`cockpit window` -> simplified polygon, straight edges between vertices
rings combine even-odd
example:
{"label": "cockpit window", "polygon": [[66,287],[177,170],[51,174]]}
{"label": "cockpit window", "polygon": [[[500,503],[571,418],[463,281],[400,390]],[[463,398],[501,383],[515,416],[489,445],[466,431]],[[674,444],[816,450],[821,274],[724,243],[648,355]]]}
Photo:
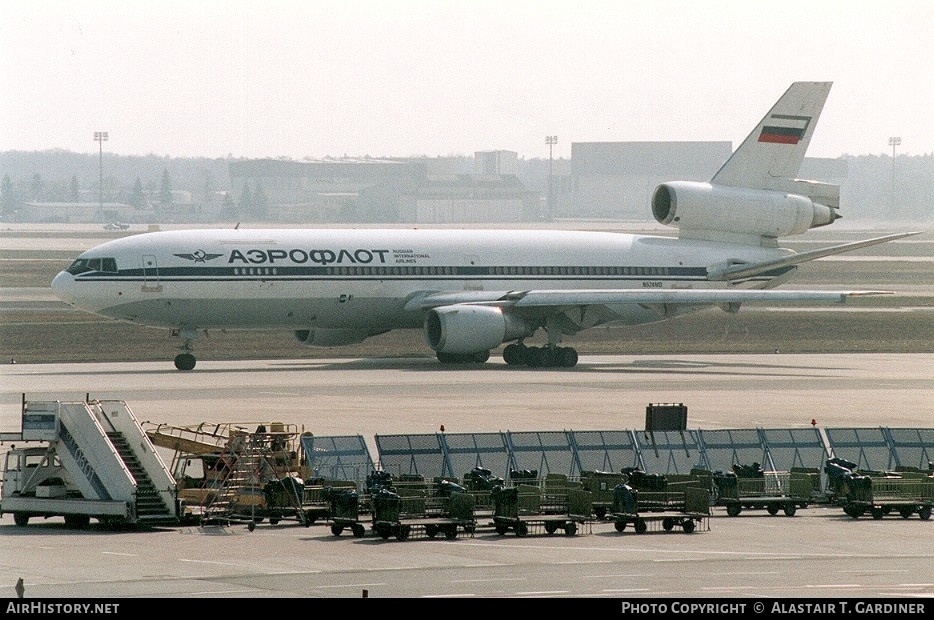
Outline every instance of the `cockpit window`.
{"label": "cockpit window", "polygon": [[116,259],[112,258],[98,258],[84,259],[78,258],[72,264],[66,271],[74,276],[93,271],[108,272],[117,273]]}

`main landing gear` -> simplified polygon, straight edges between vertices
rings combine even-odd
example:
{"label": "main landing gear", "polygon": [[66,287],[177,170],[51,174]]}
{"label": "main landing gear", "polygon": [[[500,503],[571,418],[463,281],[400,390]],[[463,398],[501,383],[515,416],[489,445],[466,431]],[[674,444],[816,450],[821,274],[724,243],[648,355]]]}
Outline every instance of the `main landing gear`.
{"label": "main landing gear", "polygon": [[507,365],[513,366],[524,365],[533,368],[563,367],[568,368],[574,367],[578,361],[578,352],[573,348],[556,346],[551,344],[540,347],[530,347],[520,343],[514,343],[506,346],[503,351],[503,358]]}
{"label": "main landing gear", "polygon": [[177,355],[174,359],[175,366],[178,370],[187,371],[194,369],[196,362],[196,358],[191,352],[193,348],[192,341],[197,338],[198,334],[196,330],[184,330],[174,332],[173,335],[181,337],[183,341],[181,348],[183,352]]}

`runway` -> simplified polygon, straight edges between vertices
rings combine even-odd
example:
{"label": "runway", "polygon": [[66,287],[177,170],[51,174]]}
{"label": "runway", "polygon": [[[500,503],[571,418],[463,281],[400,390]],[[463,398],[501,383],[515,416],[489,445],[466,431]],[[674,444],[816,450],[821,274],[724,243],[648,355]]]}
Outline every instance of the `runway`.
{"label": "runway", "polygon": [[[788,518],[754,511],[733,518],[715,508],[708,532],[621,534],[604,522],[577,536],[499,536],[488,530],[452,541],[335,537],[324,524],[263,526],[250,533],[245,526],[108,532],[95,525],[82,532],[65,529],[59,518],[16,528],[9,514],[0,519],[0,590],[22,576],[28,597],[208,597],[212,598],[309,597],[368,597],[689,598],[803,597],[807,598],[934,597],[932,521],[897,518],[853,520],[834,507],[809,507]],[[814,420],[822,426],[930,427],[934,418],[934,355],[782,355],[585,356],[573,371],[518,369],[499,363],[471,369],[440,368],[432,358],[204,362],[188,374],[164,364],[13,364],[4,366],[0,431],[18,431],[21,400],[124,399],[140,420],[176,424],[235,421],[284,421],[319,435],[361,434],[370,441],[377,434],[450,432],[549,430],[613,430],[641,428],[649,402],[682,402],[688,406],[689,428],[802,427]]]}

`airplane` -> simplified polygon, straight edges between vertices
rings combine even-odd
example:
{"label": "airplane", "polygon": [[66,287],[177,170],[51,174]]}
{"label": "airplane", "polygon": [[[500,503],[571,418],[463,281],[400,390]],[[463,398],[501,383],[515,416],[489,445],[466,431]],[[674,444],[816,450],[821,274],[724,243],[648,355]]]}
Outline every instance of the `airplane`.
{"label": "airplane", "polygon": [[[188,372],[196,366],[192,343],[209,329],[290,329],[301,346],[328,347],[353,344],[394,329],[423,329],[425,341],[442,364],[484,363],[499,346],[508,366],[573,368],[579,361],[575,348],[561,345],[563,338],[599,325],[636,325],[666,320],[716,306],[733,313],[745,302],[843,302],[850,296],[891,293],[887,291],[819,291],[775,289],[790,279],[801,263],[913,235],[905,232],[799,253],[779,246],[777,239],[831,224],[839,218],[839,186],[796,178],[832,82],[794,82],[709,182],[681,181],[661,183],[650,198],[655,220],[678,229],[678,237],[586,231],[407,229],[229,229],[159,231],[115,239],[85,251],[51,283],[56,296],[78,309],[126,322],[169,329],[183,340],[174,366]],[[540,329],[548,336],[543,347],[524,344]]]}

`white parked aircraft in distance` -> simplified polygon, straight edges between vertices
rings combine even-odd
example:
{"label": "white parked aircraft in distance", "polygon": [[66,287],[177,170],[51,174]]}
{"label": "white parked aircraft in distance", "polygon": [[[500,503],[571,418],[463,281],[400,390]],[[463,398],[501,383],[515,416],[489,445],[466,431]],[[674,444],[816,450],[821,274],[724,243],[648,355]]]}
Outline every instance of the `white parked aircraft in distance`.
{"label": "white parked aircraft in distance", "polygon": [[[573,367],[579,359],[575,349],[559,345],[564,337],[594,326],[612,324],[636,325],[664,320],[716,305],[733,313],[746,301],[766,302],[843,301],[849,296],[883,291],[827,291],[773,290],[792,276],[797,264],[914,234],[902,233],[800,253],[779,247],[778,238],[830,224],[838,218],[839,188],[835,185],[795,179],[832,83],[798,82],[792,85],[709,182],[671,182],[658,185],[650,201],[656,221],[679,228],[679,238],[602,232],[517,230],[347,229],[225,229],[152,232],[113,240],[88,250],[54,278],[52,286],[59,298],[80,309],[122,321],[171,329],[184,340],[174,365],[181,370],[193,370],[192,341],[205,329],[292,329],[299,344],[324,348],[355,343],[398,328],[423,328],[426,342],[442,363],[481,363],[501,344],[506,364],[539,367]],[[547,333],[548,344],[539,348],[523,344],[541,328]]]}

